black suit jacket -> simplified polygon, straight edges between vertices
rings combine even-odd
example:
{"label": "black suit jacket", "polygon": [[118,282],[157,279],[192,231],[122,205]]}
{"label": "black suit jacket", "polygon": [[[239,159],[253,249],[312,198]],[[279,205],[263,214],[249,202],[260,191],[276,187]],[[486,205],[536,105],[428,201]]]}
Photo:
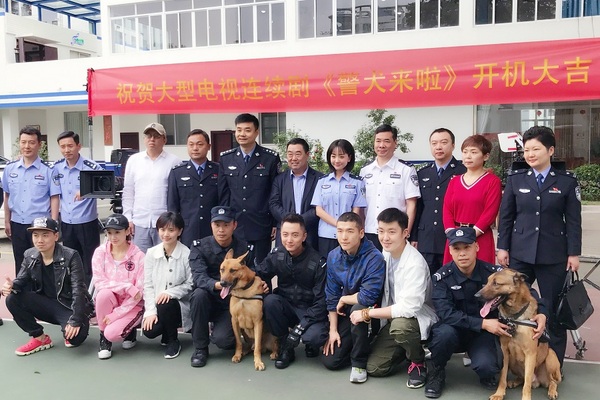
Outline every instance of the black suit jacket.
{"label": "black suit jacket", "polygon": [[169,174],[168,182],[167,203],[168,210],[182,214],[185,223],[185,227],[180,241],[189,248],[193,241],[212,235],[210,223],[210,212],[213,207],[218,205],[218,182],[219,164],[208,160],[202,177],[199,176],[193,164],[188,160],[174,167]]}
{"label": "black suit jacket", "polygon": [[[271,213],[277,224],[278,230],[276,240],[277,246],[281,245],[281,240],[279,230],[281,226],[281,221],[288,213],[295,213],[296,208],[295,203],[292,179],[290,170],[286,170],[274,179],[269,202],[269,206]],[[306,181],[301,204],[301,214],[305,222],[308,235],[307,241],[313,248],[317,248],[318,242],[318,219],[315,208],[311,203],[315,188],[318,181],[324,174],[309,167],[307,171]]]}
{"label": "black suit jacket", "polygon": [[580,194],[577,180],[571,173],[551,168],[540,189],[533,171],[528,169],[514,171],[508,177],[500,209],[500,218],[497,245],[498,249],[508,250],[511,258],[532,264],[553,264],[566,262],[568,255],[580,255],[582,239]]}
{"label": "black suit jacket", "polygon": [[422,253],[426,253],[443,254],[446,244],[446,237],[444,230],[442,219],[442,215],[444,198],[449,183],[452,177],[456,175],[460,175],[466,172],[464,165],[453,157],[440,178],[438,180],[437,171],[437,167],[435,162],[429,164],[417,172],[418,176],[421,195],[417,203],[417,211],[415,221],[410,237],[410,241],[418,241],[418,250]]}

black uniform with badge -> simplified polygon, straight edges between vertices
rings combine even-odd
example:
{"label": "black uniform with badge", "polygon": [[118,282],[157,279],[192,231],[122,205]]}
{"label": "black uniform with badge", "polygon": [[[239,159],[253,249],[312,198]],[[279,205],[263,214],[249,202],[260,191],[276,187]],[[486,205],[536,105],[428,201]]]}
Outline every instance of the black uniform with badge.
{"label": "black uniform with badge", "polygon": [[200,239],[212,235],[210,220],[211,209],[218,204],[218,187],[219,163],[207,161],[201,177],[193,164],[190,160],[183,162],[172,169],[168,178],[167,206],[169,211],[180,213],[184,219],[185,227],[181,237],[181,242],[190,248],[194,240]]}
{"label": "black uniform with badge", "polygon": [[418,200],[416,217],[410,236],[410,241],[418,242],[418,250],[425,258],[432,274],[438,270],[442,265],[446,241],[442,217],[444,197],[449,183],[453,176],[465,174],[467,168],[453,157],[439,178],[437,164],[433,162],[428,164],[417,172],[421,196]]}
{"label": "black uniform with badge", "polygon": [[[582,239],[580,194],[577,180],[573,174],[552,167],[539,188],[533,169],[514,170],[508,177],[500,209],[500,219],[497,245],[498,249],[508,250],[510,259],[510,267],[526,274],[530,284],[537,279],[541,295],[549,309],[554,311],[566,276],[566,265],[568,256],[581,254]],[[554,323],[552,314],[548,324],[551,338],[550,343],[562,363],[566,346],[566,331]]]}
{"label": "black uniform with badge", "polygon": [[[321,257],[319,253],[309,245],[305,245],[304,252],[293,258],[284,247],[274,248],[272,252],[257,266],[256,271],[263,280],[270,282],[273,277],[277,276],[277,288],[264,299],[265,320],[270,332],[283,340],[288,336],[289,329],[299,324],[300,335],[305,345],[316,351],[324,344],[328,337],[328,314],[325,301],[326,259]],[[281,346],[285,343],[280,341]]]}
{"label": "black uniform with badge", "polygon": [[221,153],[220,158],[219,183],[219,204],[231,207],[236,211],[236,220],[238,224],[236,231],[236,236],[254,245],[256,258],[260,263],[271,249],[271,237],[272,229],[275,225],[269,209],[269,200],[273,181],[279,172],[280,158],[277,152],[257,144],[249,160],[245,162],[243,153],[239,147]]}

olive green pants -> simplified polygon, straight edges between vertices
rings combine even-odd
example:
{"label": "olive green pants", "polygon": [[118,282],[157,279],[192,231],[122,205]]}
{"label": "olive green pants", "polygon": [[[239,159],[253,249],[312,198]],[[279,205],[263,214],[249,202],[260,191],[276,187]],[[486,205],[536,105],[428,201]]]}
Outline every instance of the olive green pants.
{"label": "olive green pants", "polygon": [[372,376],[386,376],[396,371],[401,363],[406,359],[416,363],[424,363],[425,355],[421,342],[421,337],[419,324],[416,318],[394,318],[380,330],[373,344],[371,353],[368,358],[367,367],[368,374]]}

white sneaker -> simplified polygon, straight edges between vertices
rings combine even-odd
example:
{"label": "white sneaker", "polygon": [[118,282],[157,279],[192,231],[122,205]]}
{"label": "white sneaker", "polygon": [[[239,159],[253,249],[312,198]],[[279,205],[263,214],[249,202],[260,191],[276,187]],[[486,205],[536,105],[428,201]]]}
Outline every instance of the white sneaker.
{"label": "white sneaker", "polygon": [[122,343],[122,347],[124,350],[128,350],[133,348],[136,346],[137,342],[136,338],[137,330],[133,329],[130,333],[124,340]]}
{"label": "white sneaker", "polygon": [[354,367],[352,367],[350,377],[350,382],[355,383],[362,383],[366,382],[367,378],[367,374],[366,369]]}
{"label": "white sneaker", "polygon": [[471,364],[471,358],[470,358],[468,353],[464,353],[462,358],[463,364],[465,367],[469,367]]}
{"label": "white sneaker", "polygon": [[111,358],[112,354],[112,343],[106,339],[102,333],[101,333],[99,345],[98,358],[101,359],[107,359]]}

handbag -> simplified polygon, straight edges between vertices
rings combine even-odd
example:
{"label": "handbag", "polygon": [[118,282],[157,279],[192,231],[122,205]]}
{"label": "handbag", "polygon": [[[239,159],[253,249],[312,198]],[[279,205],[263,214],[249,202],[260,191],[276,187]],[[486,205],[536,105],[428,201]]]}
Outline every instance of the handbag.
{"label": "handbag", "polygon": [[567,274],[563,288],[558,298],[559,299],[556,314],[556,321],[559,325],[568,330],[575,330],[581,327],[586,320],[593,314],[594,309],[586,290],[583,281],[579,279],[578,272],[571,271]]}

